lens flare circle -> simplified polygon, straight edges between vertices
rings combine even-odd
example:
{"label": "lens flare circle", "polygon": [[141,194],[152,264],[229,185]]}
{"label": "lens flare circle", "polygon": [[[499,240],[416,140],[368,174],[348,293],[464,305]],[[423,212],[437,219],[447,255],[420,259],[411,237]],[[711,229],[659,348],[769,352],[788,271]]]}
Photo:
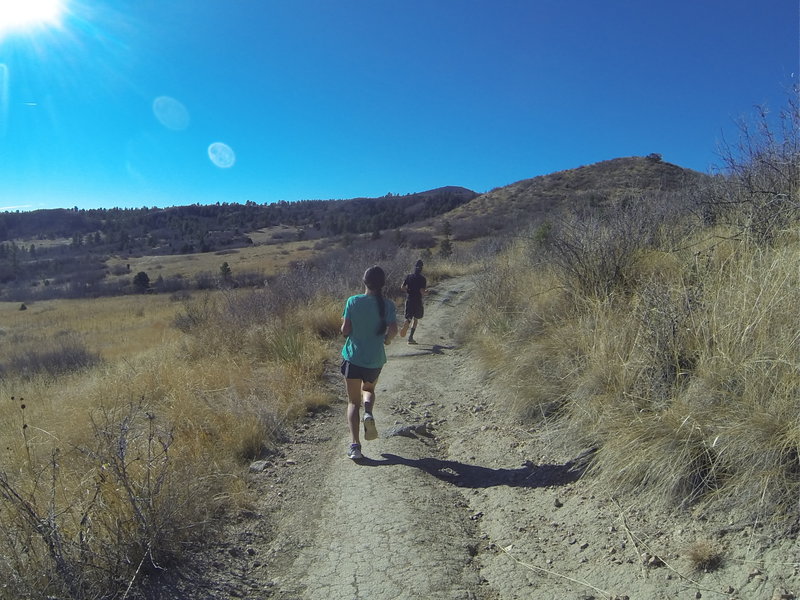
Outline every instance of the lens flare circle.
{"label": "lens flare circle", "polygon": [[189,112],[181,102],[169,96],[159,96],[153,101],[152,108],[154,114],[160,123],[169,129],[177,131],[184,130],[189,126],[190,120]]}
{"label": "lens flare circle", "polygon": [[42,24],[48,24],[53,25],[58,23],[64,8],[64,0],[5,0],[0,6],[0,34],[17,29],[23,29]]}
{"label": "lens flare circle", "polygon": [[222,142],[214,142],[208,146],[208,154],[209,158],[214,165],[220,168],[229,168],[233,166],[236,160],[235,154],[231,147]]}

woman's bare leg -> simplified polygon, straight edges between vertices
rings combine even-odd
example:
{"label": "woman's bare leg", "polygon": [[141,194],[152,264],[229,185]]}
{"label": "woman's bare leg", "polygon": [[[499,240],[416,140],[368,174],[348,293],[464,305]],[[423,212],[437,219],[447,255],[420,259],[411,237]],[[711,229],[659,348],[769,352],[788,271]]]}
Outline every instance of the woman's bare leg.
{"label": "woman's bare leg", "polygon": [[358,379],[345,379],[348,400],[347,415],[348,425],[351,435],[351,442],[360,444],[360,411],[362,400],[362,381]]}
{"label": "woman's bare leg", "polygon": [[372,413],[375,400],[375,388],[377,381],[373,382],[362,382],[361,389],[361,395],[363,402],[365,412]]}

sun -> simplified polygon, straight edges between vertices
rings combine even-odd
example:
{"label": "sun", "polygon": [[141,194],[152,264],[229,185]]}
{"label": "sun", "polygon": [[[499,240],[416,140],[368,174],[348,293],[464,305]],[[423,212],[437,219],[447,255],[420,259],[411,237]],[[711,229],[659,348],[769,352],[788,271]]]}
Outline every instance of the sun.
{"label": "sun", "polygon": [[64,0],[0,0],[0,36],[14,30],[25,29],[45,25],[55,25],[59,23],[63,10]]}

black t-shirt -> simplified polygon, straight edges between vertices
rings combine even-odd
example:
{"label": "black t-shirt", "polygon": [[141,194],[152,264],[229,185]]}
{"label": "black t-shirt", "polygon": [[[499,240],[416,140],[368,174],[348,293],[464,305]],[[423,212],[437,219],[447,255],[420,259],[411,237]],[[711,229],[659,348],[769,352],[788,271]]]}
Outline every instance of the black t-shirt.
{"label": "black t-shirt", "polygon": [[407,294],[411,297],[421,297],[421,290],[427,288],[427,280],[421,273],[412,273],[405,277],[403,284],[406,288]]}

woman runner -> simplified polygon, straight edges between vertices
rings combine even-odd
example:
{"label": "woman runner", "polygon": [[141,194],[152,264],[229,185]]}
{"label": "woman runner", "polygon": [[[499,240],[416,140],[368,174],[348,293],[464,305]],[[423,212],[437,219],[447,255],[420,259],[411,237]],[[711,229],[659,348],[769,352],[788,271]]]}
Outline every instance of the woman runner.
{"label": "woman runner", "polygon": [[343,359],[341,370],[345,380],[348,399],[347,418],[351,439],[347,455],[354,460],[362,458],[360,438],[360,409],[363,400],[364,410],[364,436],[367,441],[378,437],[374,418],[372,414],[375,400],[375,387],[382,368],[386,361],[384,345],[388,345],[397,333],[396,310],[394,302],[383,297],[382,292],[386,280],[384,271],[378,266],[373,266],[365,271],[363,278],[365,293],[349,297],[344,307],[341,331],[347,338],[341,352]]}

